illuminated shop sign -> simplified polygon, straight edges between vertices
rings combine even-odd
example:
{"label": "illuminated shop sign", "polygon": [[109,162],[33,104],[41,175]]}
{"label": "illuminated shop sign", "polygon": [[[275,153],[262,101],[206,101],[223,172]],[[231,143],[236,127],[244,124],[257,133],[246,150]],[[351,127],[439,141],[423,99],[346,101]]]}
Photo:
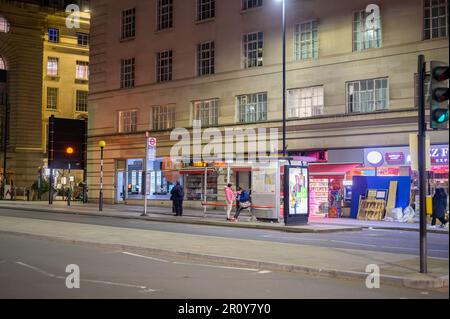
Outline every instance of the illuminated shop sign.
{"label": "illuminated shop sign", "polygon": [[[396,148],[365,149],[365,166],[379,167],[382,166],[409,166],[411,163],[411,157],[410,152],[408,147],[400,147]],[[446,145],[435,145],[430,147],[430,152],[431,164],[434,166],[445,166],[449,164],[449,147]]]}
{"label": "illuminated shop sign", "polygon": [[405,163],[405,154],[402,152],[386,152],[385,155],[385,161],[390,165],[404,165]]}

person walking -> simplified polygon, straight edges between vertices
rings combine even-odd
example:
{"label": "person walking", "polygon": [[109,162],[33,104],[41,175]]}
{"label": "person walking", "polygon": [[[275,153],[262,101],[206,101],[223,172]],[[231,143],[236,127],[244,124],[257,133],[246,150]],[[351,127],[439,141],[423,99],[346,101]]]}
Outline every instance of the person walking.
{"label": "person walking", "polygon": [[226,206],[227,221],[232,221],[232,218],[231,220],[230,216],[233,206],[233,202],[236,195],[232,188],[232,184],[230,182],[224,189],[225,194]]}
{"label": "person walking", "polygon": [[183,188],[180,183],[181,182],[177,181],[176,184],[171,191],[171,198],[173,202],[173,206],[175,211],[175,215],[173,216],[182,216],[183,212],[183,208],[184,192]]}
{"label": "person walking", "polygon": [[238,221],[239,216],[242,210],[249,208],[251,205],[250,199],[249,192],[241,187],[240,186],[238,192],[237,201],[238,207],[234,216],[234,221]]}
{"label": "person walking", "polygon": [[432,221],[431,226],[434,228],[436,224],[436,219],[437,219],[442,223],[441,227],[447,227],[448,229],[448,223],[445,219],[445,214],[447,207],[447,196],[443,188],[437,188],[435,193],[432,199]]}

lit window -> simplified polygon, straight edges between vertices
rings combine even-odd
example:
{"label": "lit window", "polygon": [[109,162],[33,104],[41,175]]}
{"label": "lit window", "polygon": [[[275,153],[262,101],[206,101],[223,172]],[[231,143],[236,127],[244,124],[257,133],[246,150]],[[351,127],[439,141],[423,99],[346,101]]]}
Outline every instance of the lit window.
{"label": "lit window", "polygon": [[379,78],[381,79],[376,79],[356,81],[347,83],[347,101],[348,111],[351,113],[368,113],[388,109],[389,105],[389,97],[388,78]]}
{"label": "lit window", "polygon": [[256,32],[254,33],[250,33],[243,36],[243,49],[244,67],[247,68],[255,67],[263,65],[263,32]]}
{"label": "lit window", "polygon": [[10,29],[10,25],[8,21],[4,17],[0,16],[0,32],[7,33],[8,33]]}
{"label": "lit window", "polygon": [[47,66],[47,75],[52,76],[57,76],[58,74],[58,62],[59,62],[58,58],[50,57],[48,57]]}
{"label": "lit window", "polygon": [[323,115],[324,111],[324,90],[323,86],[316,86],[307,88],[293,89],[288,91],[288,116],[295,118],[303,118],[316,116]]}
{"label": "lit window", "polygon": [[131,133],[136,132],[137,128],[137,111],[123,111],[119,112],[119,132],[122,133]]}
{"label": "lit window", "polygon": [[6,70],[6,64],[3,58],[0,56],[0,70]]}
{"label": "lit window", "polygon": [[196,101],[194,103],[193,101],[194,117],[195,120],[201,121],[201,126],[204,127],[214,126],[218,125],[218,105],[219,99],[213,99],[209,100]]}
{"label": "lit window", "polygon": [[259,93],[255,94],[242,95],[237,97],[238,107],[238,121],[242,123],[247,123],[254,122],[263,121],[267,120],[267,93]]}
{"label": "lit window", "polygon": [[81,79],[85,80],[89,78],[89,62],[85,61],[76,61],[76,79]]}
{"label": "lit window", "polygon": [[448,37],[448,28],[449,24],[448,20],[449,14],[449,7],[448,0],[424,0],[424,39],[431,39],[444,37]]}
{"label": "lit window", "polygon": [[175,105],[166,105],[162,106],[156,106],[152,107],[152,130],[164,130],[171,129],[175,127],[175,112],[176,108]]}
{"label": "lit window", "polygon": [[381,17],[375,18],[370,28],[367,24],[367,19],[370,13],[368,13],[364,10],[354,13],[353,28],[353,51],[361,51],[366,49],[375,48],[380,48],[382,44],[382,36],[381,21]]}
{"label": "lit window", "polygon": [[59,41],[59,29],[55,28],[49,28],[48,31],[48,41],[54,43],[58,43]]}

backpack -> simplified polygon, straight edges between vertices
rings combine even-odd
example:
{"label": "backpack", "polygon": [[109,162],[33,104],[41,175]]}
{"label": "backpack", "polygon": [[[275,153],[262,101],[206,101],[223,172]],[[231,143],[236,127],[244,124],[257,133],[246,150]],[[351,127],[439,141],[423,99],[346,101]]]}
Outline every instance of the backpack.
{"label": "backpack", "polygon": [[239,200],[242,204],[242,202],[246,202],[249,201],[249,195],[247,191],[243,191],[240,196]]}

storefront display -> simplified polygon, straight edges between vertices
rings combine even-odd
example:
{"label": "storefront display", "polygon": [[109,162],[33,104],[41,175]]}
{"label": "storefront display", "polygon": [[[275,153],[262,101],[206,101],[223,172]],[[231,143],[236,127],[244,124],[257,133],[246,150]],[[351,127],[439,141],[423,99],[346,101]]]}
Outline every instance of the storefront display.
{"label": "storefront display", "polygon": [[[192,170],[188,173],[184,173],[184,181],[186,197],[186,200],[195,201],[199,201],[203,200],[203,195],[205,191],[205,183],[204,185],[205,178],[204,173],[205,169],[198,169],[196,170]],[[214,197],[210,195],[217,195],[217,185],[218,175],[215,170],[208,170],[206,182],[206,194],[210,197]]]}
{"label": "storefront display", "polygon": [[328,213],[328,195],[329,190],[328,183],[328,179],[316,179],[310,178],[310,210],[311,214],[316,215],[324,215]]}

